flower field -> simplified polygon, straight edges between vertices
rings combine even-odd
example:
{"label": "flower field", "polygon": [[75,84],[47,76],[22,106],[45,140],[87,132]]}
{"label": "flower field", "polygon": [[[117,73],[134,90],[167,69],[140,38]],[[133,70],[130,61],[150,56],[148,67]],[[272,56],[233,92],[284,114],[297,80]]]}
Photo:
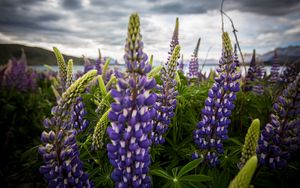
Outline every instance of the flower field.
{"label": "flower field", "polygon": [[[270,73],[266,73],[262,63],[258,61],[254,52],[248,69],[245,74],[240,73],[245,66],[240,54],[238,42],[226,30],[215,39],[222,41],[222,50],[217,68],[208,72],[201,71],[198,55],[201,39],[197,40],[195,48],[187,65],[183,60],[179,38],[179,21],[177,17],[167,58],[161,65],[153,66],[154,57],[144,52],[143,29],[140,24],[143,20],[136,12],[130,16],[125,44],[124,59],[125,69],[121,70],[111,66],[109,58],[103,58],[99,52],[99,58],[92,62],[85,58],[84,69],[80,72],[73,72],[73,59],[65,59],[58,48],[53,47],[53,54],[56,58],[59,70],[36,71],[28,67],[24,50],[20,58],[11,58],[7,64],[0,67],[0,132],[1,136],[0,187],[129,187],[173,187],[178,188],[201,187],[221,188],[276,187],[296,187],[300,185],[299,175],[300,171],[300,85],[299,62],[288,63],[280,73],[276,50]],[[188,67],[188,73],[184,72],[184,67]]]}

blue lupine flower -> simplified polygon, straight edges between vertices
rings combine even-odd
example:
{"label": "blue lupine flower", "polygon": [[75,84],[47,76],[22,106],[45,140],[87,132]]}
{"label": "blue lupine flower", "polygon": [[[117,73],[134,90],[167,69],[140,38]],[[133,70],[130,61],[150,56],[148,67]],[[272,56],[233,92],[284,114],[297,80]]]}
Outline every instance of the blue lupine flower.
{"label": "blue lupine flower", "polygon": [[159,92],[155,106],[157,113],[155,120],[154,126],[153,127],[153,131],[151,135],[151,138],[155,145],[162,144],[165,142],[163,135],[168,129],[168,127],[171,122],[171,119],[175,116],[174,111],[176,107],[176,97],[178,93],[179,92],[175,91],[176,87],[175,75],[176,73],[177,63],[180,56],[180,47],[178,44],[175,48],[167,66],[162,69],[161,78],[162,82],[162,86],[157,86],[157,88]]}
{"label": "blue lupine flower", "polygon": [[84,119],[84,118],[87,113],[86,108],[85,110],[85,105],[84,105],[82,97],[78,97],[76,100],[76,102],[73,107],[71,114],[71,121],[75,129],[80,132],[85,130],[88,126],[89,124],[88,120]]}
{"label": "blue lupine flower", "polygon": [[182,72],[183,74],[184,72],[184,63],[183,54],[182,54],[179,64],[178,70]]}
{"label": "blue lupine flower", "polygon": [[28,69],[26,57],[24,50],[22,50],[22,54],[20,58],[21,59],[16,60],[18,59],[13,58],[9,60],[8,64],[3,67],[3,70],[1,70],[2,74],[0,80],[0,87],[11,89],[15,89],[19,91],[32,91],[36,90],[37,86],[36,79],[36,74],[33,70],[29,69]]}
{"label": "blue lupine flower", "polygon": [[84,65],[84,74],[88,72],[89,71],[94,69],[94,66],[89,59],[84,56],[83,55]]}
{"label": "blue lupine flower", "polygon": [[262,95],[264,91],[264,85],[263,87],[262,82],[266,74],[266,73],[262,65],[256,65],[255,78],[255,84],[252,88],[252,91],[257,94],[260,95]]}
{"label": "blue lupine flower", "polygon": [[198,53],[199,47],[201,38],[199,38],[197,44],[191,57],[191,59],[189,63],[189,77],[192,78],[197,78],[199,75],[199,70]]}
{"label": "blue lupine flower", "polygon": [[228,138],[227,133],[228,133],[227,128],[231,122],[229,118],[231,114],[231,112],[235,107],[233,103],[236,99],[236,93],[240,89],[238,80],[241,76],[240,72],[236,70],[239,65],[237,58],[237,53],[233,54],[232,49],[231,43],[227,32],[223,33],[223,50],[222,57],[219,62],[219,66],[217,70],[218,75],[215,79],[215,82],[212,87],[208,92],[208,97],[205,101],[205,106],[202,110],[202,114],[201,119],[197,126],[193,136],[195,144],[197,145],[200,150],[200,153],[194,153],[192,158],[201,157],[205,159],[203,160],[213,166],[217,165],[219,162],[218,158],[218,154],[223,153],[223,141]]}
{"label": "blue lupine flower", "polygon": [[79,158],[79,151],[76,142],[76,136],[77,132],[72,123],[71,118],[70,109],[78,96],[82,93],[88,82],[96,75],[96,71],[90,71],[78,80],[67,89],[59,100],[57,106],[53,107],[51,112],[53,116],[49,119],[45,119],[44,126],[47,131],[43,131],[41,138],[43,144],[39,148],[39,153],[43,156],[44,164],[40,168],[40,173],[43,174],[45,179],[48,183],[48,187],[93,187],[93,184],[89,181],[88,176],[83,170],[83,164]]}
{"label": "blue lupine flower", "polygon": [[168,56],[166,64],[167,66],[169,62],[174,50],[177,44],[178,46],[179,44],[179,36],[178,38],[179,32],[179,20],[180,19],[176,18],[175,28],[174,29],[172,39],[170,43],[170,49],[168,53]]}
{"label": "blue lupine flower", "polygon": [[292,64],[288,64],[282,74],[281,76],[280,74],[280,82],[283,83],[288,84],[294,81],[296,78],[299,72],[296,67],[295,64],[291,63]]}
{"label": "blue lupine flower", "polygon": [[261,133],[259,141],[259,145],[257,149],[257,155],[261,164],[269,167],[272,169],[285,167],[287,165],[287,161],[291,153],[299,148],[300,140],[300,133],[299,129],[300,125],[300,74],[298,74],[297,78],[291,83],[288,86],[283,92],[281,96],[279,96],[277,101],[274,105],[274,112],[270,115],[271,119],[269,123],[265,126]]}
{"label": "blue lupine flower", "polygon": [[274,58],[270,72],[271,76],[270,77],[270,82],[275,83],[277,83],[279,81],[280,77],[279,70],[280,70],[279,59],[277,50],[275,50],[274,53]]}
{"label": "blue lupine flower", "polygon": [[118,79],[117,90],[113,89],[111,91],[111,96],[114,98],[115,102],[111,104],[111,110],[108,115],[111,125],[107,129],[107,133],[112,141],[107,146],[109,160],[114,169],[111,176],[115,183],[115,187],[151,187],[150,177],[148,175],[150,163],[151,163],[149,151],[152,143],[150,138],[150,134],[152,130],[153,122],[155,115],[155,110],[152,106],[156,101],[156,94],[149,91],[156,86],[156,80],[147,78],[147,74],[151,69],[151,65],[147,62],[147,56],[143,51],[143,46],[142,37],[140,33],[140,27],[139,16],[136,14],[132,14],[129,21],[128,32],[128,36],[126,42],[124,60],[125,58],[127,76]]}
{"label": "blue lupine flower", "polygon": [[252,90],[252,86],[251,85],[255,80],[256,64],[256,52],[254,48],[252,56],[248,70],[247,74],[245,78],[245,84],[243,88],[244,91],[250,91]]}

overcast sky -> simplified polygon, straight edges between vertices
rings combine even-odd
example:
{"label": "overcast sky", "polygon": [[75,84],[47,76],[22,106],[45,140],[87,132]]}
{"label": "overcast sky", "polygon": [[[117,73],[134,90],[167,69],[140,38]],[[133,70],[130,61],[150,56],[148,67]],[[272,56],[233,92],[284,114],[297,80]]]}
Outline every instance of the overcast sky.
{"label": "overcast sky", "polygon": [[[63,53],[79,56],[83,54],[90,57],[97,57],[97,49],[100,48],[103,55],[115,58],[123,63],[124,46],[127,30],[127,25],[129,17],[132,12],[138,12],[140,16],[141,27],[144,43],[144,50],[148,55],[153,54],[156,61],[164,61],[167,57],[168,52],[176,17],[179,17],[179,39],[185,59],[189,58],[196,44],[198,37],[202,37],[199,54],[200,58],[204,59],[209,48],[211,48],[207,58],[218,59],[221,53],[221,21],[219,12],[221,0],[102,0],[0,0],[0,43],[18,43],[50,49],[54,46],[58,47]],[[240,43],[243,52],[251,52],[254,47],[258,53],[264,53],[279,46],[300,45],[300,0],[225,0],[224,10],[233,20],[237,29]],[[232,31],[230,22],[226,21],[225,28],[228,32]]]}

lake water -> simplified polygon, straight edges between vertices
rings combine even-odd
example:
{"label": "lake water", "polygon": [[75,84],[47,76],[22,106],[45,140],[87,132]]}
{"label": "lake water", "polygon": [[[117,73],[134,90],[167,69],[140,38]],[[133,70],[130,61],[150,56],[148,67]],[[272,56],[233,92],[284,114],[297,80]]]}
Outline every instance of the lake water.
{"label": "lake water", "polygon": [[[58,66],[52,66],[54,65],[48,66],[39,65],[37,66],[29,66],[38,71],[50,70],[48,69],[50,68],[55,71],[58,71]],[[217,65],[205,65],[202,72],[207,72],[207,75],[210,71],[211,70],[215,70],[217,67]],[[80,65],[74,65],[73,68],[73,72],[75,73],[79,71],[83,71],[84,70],[84,66]],[[124,70],[125,68],[125,66],[123,65],[113,65],[115,66],[110,66],[110,68],[114,68],[115,67],[121,70]],[[264,69],[266,70],[267,74],[270,74],[271,66],[265,66]],[[188,66],[185,66],[184,68],[184,72],[187,73],[188,71]],[[241,66],[241,70],[243,75],[244,75],[244,70],[245,70],[243,66]],[[280,72],[283,71],[284,67],[280,67]],[[248,67],[250,66],[246,66],[246,70],[248,70]],[[202,65],[200,65],[200,68],[202,68]]]}

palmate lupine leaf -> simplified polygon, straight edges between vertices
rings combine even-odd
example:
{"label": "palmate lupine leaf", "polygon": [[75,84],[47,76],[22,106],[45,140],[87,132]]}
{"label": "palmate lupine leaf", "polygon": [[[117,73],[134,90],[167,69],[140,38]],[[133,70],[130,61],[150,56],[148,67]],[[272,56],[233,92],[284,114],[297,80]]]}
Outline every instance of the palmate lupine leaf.
{"label": "palmate lupine leaf", "polygon": [[257,144],[258,146],[258,141],[260,134],[260,123],[259,119],[255,119],[252,123],[248,130],[245,138],[245,142],[242,149],[242,157],[241,157],[239,165],[238,165],[240,169],[243,167],[247,160],[256,154]]}
{"label": "palmate lupine leaf", "polygon": [[246,162],[245,166],[241,169],[237,175],[232,181],[229,186],[229,188],[249,188],[251,181],[253,175],[256,169],[258,161],[257,156],[253,156]]}

